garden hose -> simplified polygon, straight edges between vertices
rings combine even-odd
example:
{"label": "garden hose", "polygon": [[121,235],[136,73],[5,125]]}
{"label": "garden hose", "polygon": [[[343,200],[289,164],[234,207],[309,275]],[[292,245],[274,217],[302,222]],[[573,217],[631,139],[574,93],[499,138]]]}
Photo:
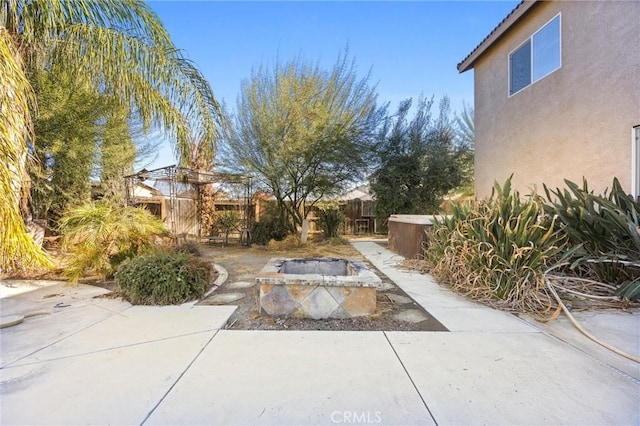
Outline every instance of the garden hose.
{"label": "garden hose", "polygon": [[52,312],[42,311],[34,312],[22,315],[12,315],[4,318],[0,320],[0,329],[5,328],[11,327],[19,324],[23,322],[27,318],[44,315],[50,315]]}
{"label": "garden hose", "polygon": [[566,263],[561,265],[557,265],[550,268],[544,273],[544,277],[547,287],[559,305],[570,321],[581,333],[594,342],[615,353],[637,363],[640,363],[640,358],[637,357],[619,349],[595,337],[581,326],[570,312],[555,290],[553,285],[547,277],[548,273],[557,268],[568,265]]}

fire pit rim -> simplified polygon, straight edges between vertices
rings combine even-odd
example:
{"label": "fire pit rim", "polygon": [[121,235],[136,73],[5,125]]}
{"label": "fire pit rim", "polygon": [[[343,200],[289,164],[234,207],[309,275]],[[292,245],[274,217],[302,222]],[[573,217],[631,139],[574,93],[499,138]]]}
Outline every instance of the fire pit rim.
{"label": "fire pit rim", "polygon": [[[382,280],[361,261],[357,259],[341,258],[326,258],[322,257],[304,258],[290,258],[278,257],[276,258],[271,258],[265,266],[256,277],[256,281],[260,284],[287,285],[320,285],[334,287],[379,287]],[[290,274],[280,272],[285,261],[345,261],[351,266],[354,273],[350,275],[334,275],[314,273],[304,274]]]}

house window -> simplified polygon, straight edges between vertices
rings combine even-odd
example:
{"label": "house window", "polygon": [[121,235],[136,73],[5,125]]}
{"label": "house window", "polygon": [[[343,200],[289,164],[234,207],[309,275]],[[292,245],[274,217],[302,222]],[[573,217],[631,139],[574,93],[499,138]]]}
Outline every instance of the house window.
{"label": "house window", "polygon": [[557,15],[529,38],[509,55],[509,95],[513,95],[530,85],[550,74],[561,67],[561,56],[560,15]]}

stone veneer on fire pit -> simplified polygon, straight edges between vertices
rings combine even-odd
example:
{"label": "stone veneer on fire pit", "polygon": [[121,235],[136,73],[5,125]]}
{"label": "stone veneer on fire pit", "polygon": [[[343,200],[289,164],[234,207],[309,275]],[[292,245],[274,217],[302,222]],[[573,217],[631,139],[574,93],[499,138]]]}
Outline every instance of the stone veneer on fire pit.
{"label": "stone veneer on fire pit", "polygon": [[320,319],[333,318],[349,318],[370,315],[375,312],[377,287],[381,284],[380,278],[360,261],[330,258],[272,258],[256,277],[256,282],[260,288],[260,314],[270,316]]}

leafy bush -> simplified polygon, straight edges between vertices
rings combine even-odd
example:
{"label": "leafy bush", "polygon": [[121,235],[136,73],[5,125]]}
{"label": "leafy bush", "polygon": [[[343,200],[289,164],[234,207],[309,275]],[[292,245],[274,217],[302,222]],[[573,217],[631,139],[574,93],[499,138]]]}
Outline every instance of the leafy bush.
{"label": "leafy bush", "polygon": [[230,232],[237,229],[240,223],[240,219],[238,215],[235,211],[225,211],[218,214],[215,219],[215,225],[220,231],[224,232],[225,236],[225,244],[229,243],[228,242],[228,237]]}
{"label": "leafy bush", "polygon": [[332,245],[344,245],[349,244],[349,240],[346,239],[341,237],[332,237],[327,239],[327,242]]}
{"label": "leafy bush", "polygon": [[329,205],[325,206],[320,206],[319,224],[324,233],[325,237],[330,238],[335,238],[339,237],[339,230],[344,221],[345,217],[344,213],[339,208],[337,205]]}
{"label": "leafy bush", "polygon": [[425,256],[432,266],[434,275],[454,289],[477,299],[486,301],[500,299],[502,304],[511,309],[538,312],[548,309],[550,299],[546,291],[543,274],[544,270],[556,260],[566,245],[565,237],[560,230],[554,228],[554,220],[543,214],[542,202],[535,194],[522,201],[517,191],[511,191],[511,178],[501,187],[496,183],[489,199],[472,204],[453,205],[451,215],[435,222],[433,234],[429,234],[429,244],[425,251]]}
{"label": "leafy bush", "polygon": [[67,253],[65,274],[72,282],[76,282],[83,274],[89,271],[93,271],[105,277],[111,276],[122,261],[144,252],[152,246],[157,237],[166,235],[166,230],[161,220],[157,218],[145,209],[114,205],[101,201],[84,204],[67,210],[59,222],[60,231],[63,237],[62,246]]}
{"label": "leafy bush", "polygon": [[269,214],[266,214],[260,218],[259,222],[256,222],[252,231],[252,239],[255,244],[266,245],[272,240],[281,241],[290,234],[290,229],[285,220],[278,216]]}
{"label": "leafy bush", "polygon": [[155,253],[139,256],[124,262],[119,268],[115,276],[123,297],[133,304],[156,305],[178,304],[202,297],[208,288],[211,276],[211,263],[200,261],[191,255],[174,251],[160,251]]}
{"label": "leafy bush", "polygon": [[543,186],[549,203],[544,206],[546,212],[557,217],[573,248],[567,257],[573,262],[574,269],[578,265],[589,268],[600,280],[621,285],[619,295],[629,298],[640,296],[640,265],[630,269],[628,262],[640,262],[640,205],[624,192],[618,180],[614,178],[611,192],[605,191],[604,195],[595,195],[589,191],[587,183],[584,179],[582,188],[568,180],[564,180],[568,188],[552,190]]}

